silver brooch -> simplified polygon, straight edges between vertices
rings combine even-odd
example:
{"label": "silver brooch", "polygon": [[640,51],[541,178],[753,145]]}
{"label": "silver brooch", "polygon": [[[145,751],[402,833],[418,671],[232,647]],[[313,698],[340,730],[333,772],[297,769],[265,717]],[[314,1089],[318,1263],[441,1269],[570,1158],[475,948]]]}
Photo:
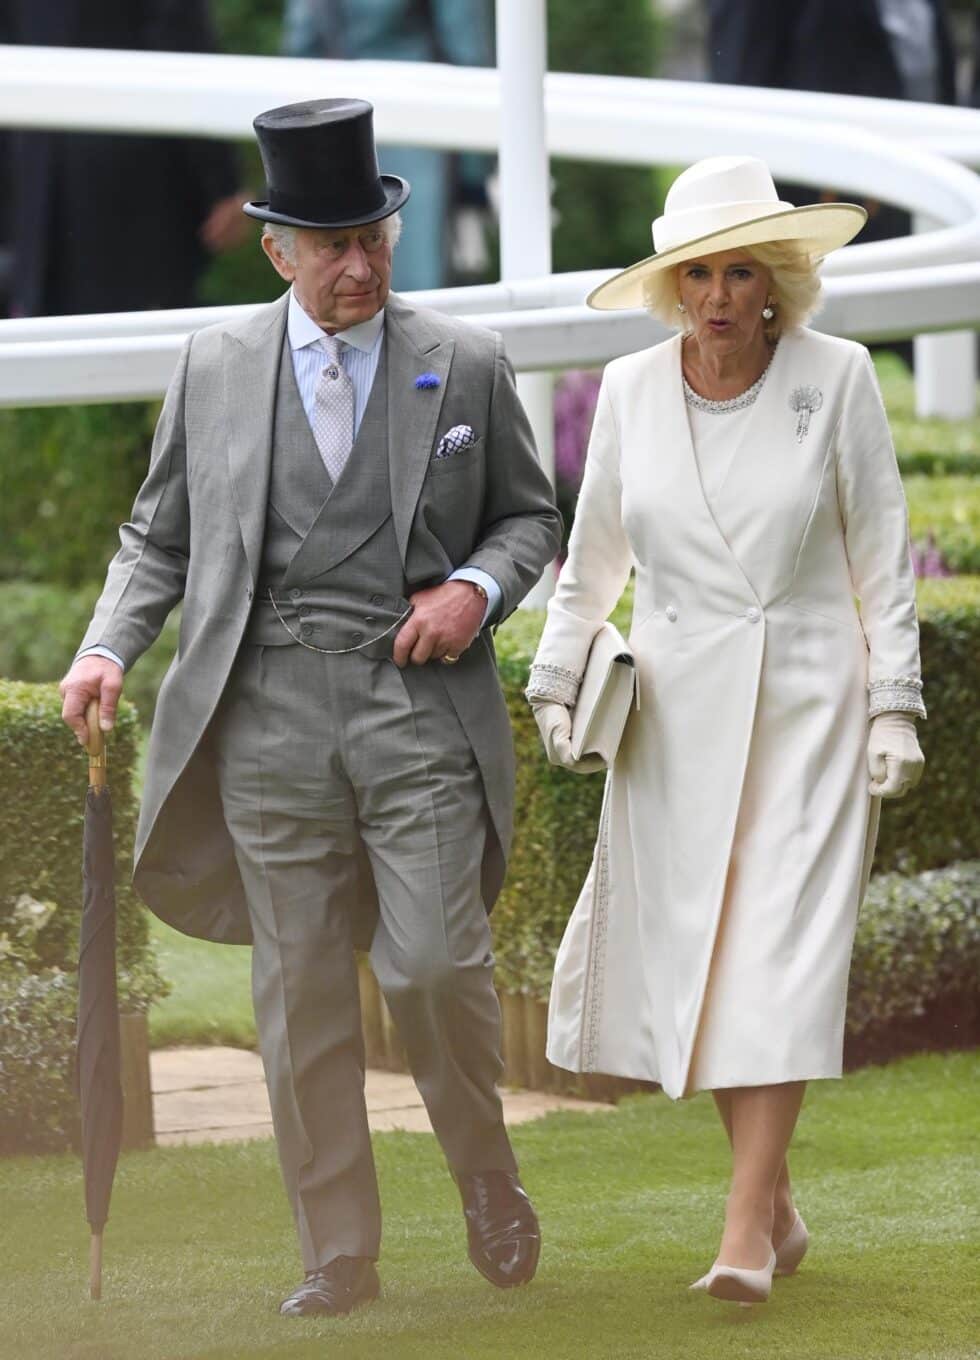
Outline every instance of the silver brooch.
{"label": "silver brooch", "polygon": [[800,386],[793,390],[789,399],[790,408],[797,413],[796,439],[798,443],[802,443],[808,432],[811,414],[818,412],[822,407],[823,395],[819,388],[812,386]]}

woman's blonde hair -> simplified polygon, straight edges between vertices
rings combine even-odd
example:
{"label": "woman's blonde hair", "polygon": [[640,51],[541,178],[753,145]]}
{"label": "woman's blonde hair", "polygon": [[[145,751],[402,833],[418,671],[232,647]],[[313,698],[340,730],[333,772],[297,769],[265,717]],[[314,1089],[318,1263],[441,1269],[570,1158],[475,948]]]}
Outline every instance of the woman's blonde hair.
{"label": "woman's blonde hair", "polygon": [[[796,242],[769,242],[745,247],[745,252],[770,271],[774,315],[772,320],[763,322],[767,338],[774,341],[785,331],[805,324],[819,308],[822,298],[822,286],[818,271],[820,260],[813,256]],[[677,306],[679,300],[678,271],[686,261],[676,266],[653,273],[644,282],[644,307],[656,318],[672,329],[689,329],[689,322]]]}

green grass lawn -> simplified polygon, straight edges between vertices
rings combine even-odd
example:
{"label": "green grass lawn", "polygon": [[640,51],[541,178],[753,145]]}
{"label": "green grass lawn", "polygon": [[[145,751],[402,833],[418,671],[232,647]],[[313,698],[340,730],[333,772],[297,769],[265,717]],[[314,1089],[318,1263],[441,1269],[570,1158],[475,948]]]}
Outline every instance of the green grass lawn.
{"label": "green grass lawn", "polygon": [[912,1059],[812,1087],[792,1157],[799,1199],[813,1237],[810,1253],[798,1277],[777,1282],[771,1303],[748,1311],[687,1293],[686,1286],[710,1264],[719,1231],[726,1163],[724,1142],[707,1096],[676,1106],[659,1096],[634,1098],[607,1114],[560,1114],[514,1132],[524,1177],[540,1211],[545,1242],[538,1278],[530,1288],[502,1294],[483,1282],[467,1263],[458,1201],[431,1135],[385,1134],[375,1142],[386,1215],[381,1303],[346,1320],[280,1320],[276,1304],[300,1276],[272,1143],[153,1151],[125,1156],[120,1166],[107,1238],[104,1299],[96,1305],[86,1299],[86,1237],[77,1162],[61,1158],[0,1162],[5,1251],[0,1281],[0,1357],[4,1360],[391,1360],[675,1360],[962,1360],[975,1355],[975,1099],[976,1057],[962,1055]]}
{"label": "green grass lawn", "polygon": [[195,1044],[225,1044],[237,1047],[256,1048],[256,1035],[250,989],[251,948],[221,945],[191,938],[172,929],[150,913],[150,930],[160,970],[171,986],[171,993],[151,1008],[149,1017],[150,1039],[152,1047]]}

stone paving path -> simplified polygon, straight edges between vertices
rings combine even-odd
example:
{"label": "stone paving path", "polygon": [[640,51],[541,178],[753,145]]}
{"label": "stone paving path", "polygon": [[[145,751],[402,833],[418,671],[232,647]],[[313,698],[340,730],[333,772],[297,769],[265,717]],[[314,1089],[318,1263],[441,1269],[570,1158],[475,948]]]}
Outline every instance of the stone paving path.
{"label": "stone paving path", "polygon": [[[273,1137],[271,1118],[260,1058],[254,1052],[224,1047],[159,1049],[150,1055],[156,1141],[159,1145],[231,1141]],[[380,1131],[396,1129],[431,1132],[431,1124],[411,1076],[370,1069],[366,1077],[366,1097],[370,1128]],[[507,1124],[520,1123],[560,1109],[602,1112],[612,1106],[540,1092],[506,1091],[502,1094]]]}

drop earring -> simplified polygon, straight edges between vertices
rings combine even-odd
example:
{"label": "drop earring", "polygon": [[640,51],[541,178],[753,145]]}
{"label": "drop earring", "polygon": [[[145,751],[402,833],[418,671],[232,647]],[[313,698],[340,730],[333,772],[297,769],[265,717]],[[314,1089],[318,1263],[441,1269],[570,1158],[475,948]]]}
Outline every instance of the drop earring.
{"label": "drop earring", "polygon": [[767,301],[767,302],[761,313],[762,317],[767,321],[771,321],[776,313],[771,301]]}
{"label": "drop earring", "polygon": [[686,306],[683,302],[679,300],[676,304],[677,310],[682,313],[686,312]]}

